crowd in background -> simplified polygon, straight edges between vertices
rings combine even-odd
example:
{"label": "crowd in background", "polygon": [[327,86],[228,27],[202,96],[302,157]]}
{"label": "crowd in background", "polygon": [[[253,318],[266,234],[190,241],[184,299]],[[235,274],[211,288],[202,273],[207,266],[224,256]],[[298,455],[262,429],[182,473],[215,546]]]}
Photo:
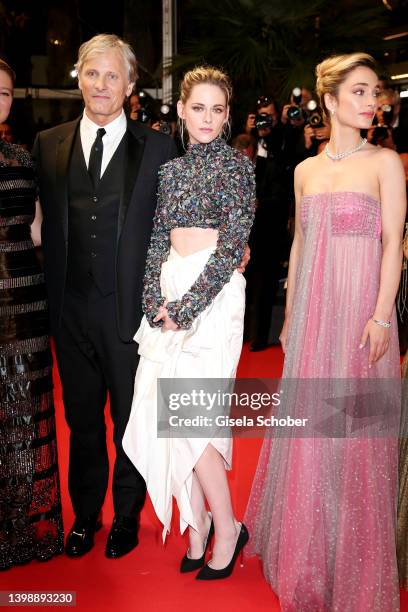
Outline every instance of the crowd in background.
{"label": "crowd in background", "polygon": [[[262,97],[257,101],[256,113],[249,113],[243,133],[234,138],[233,144],[251,157],[256,166],[258,208],[251,243],[251,261],[247,271],[248,281],[247,328],[251,343],[251,350],[262,350],[270,344],[278,342],[278,335],[283,319],[283,282],[288,259],[294,215],[293,173],[296,165],[308,157],[321,153],[330,138],[330,131],[310,91],[304,88],[294,88],[290,102],[280,110],[275,100]],[[382,80],[378,100],[378,107],[373,125],[364,136],[373,144],[397,150],[407,171],[408,165],[408,106],[402,108],[398,92],[388,87]],[[405,351],[407,335],[404,330],[406,326],[401,325],[401,349]]]}
{"label": "crowd in background", "polygon": [[[305,159],[322,152],[330,137],[330,129],[317,105],[312,92],[304,87],[297,87],[293,91],[289,102],[280,107],[276,100],[265,95],[260,97],[247,115],[245,125],[233,125],[234,135],[230,143],[251,159],[256,167],[257,195],[257,210],[255,223],[250,237],[251,259],[246,272],[247,284],[246,338],[251,342],[250,347],[252,351],[263,350],[272,344],[279,343],[278,337],[284,319],[284,288],[294,221],[294,203],[293,176],[296,165]],[[405,169],[408,183],[408,104],[401,104],[399,93],[385,79],[380,81],[381,89],[378,98],[378,107],[372,127],[364,134],[370,143],[395,150],[399,153]],[[130,118],[148,125],[154,129],[173,136],[180,154],[184,154],[184,148],[177,127],[175,107],[164,104],[160,106],[142,91],[133,93],[126,102],[126,111]],[[408,349],[408,328],[406,315],[399,319],[401,351]],[[0,139],[9,142],[15,142],[12,125],[5,123],[0,125]]]}
{"label": "crowd in background", "polygon": [[[330,128],[326,123],[311,91],[304,87],[298,87],[293,90],[289,101],[281,107],[274,98],[261,96],[247,116],[244,126],[235,126],[235,134],[230,143],[251,159],[256,167],[257,195],[257,209],[255,223],[250,237],[251,259],[246,272],[247,286],[246,337],[250,342],[250,350],[255,351],[263,350],[272,344],[279,343],[278,337],[284,318],[284,289],[294,222],[294,202],[293,177],[295,166],[305,159],[322,152],[330,137]],[[408,105],[401,105],[400,96],[385,80],[381,80],[378,107],[372,127],[364,135],[371,143],[396,150],[400,154],[408,177]],[[149,124],[152,128],[174,136],[181,156],[184,152],[177,126],[175,109],[168,105],[159,106],[151,104],[144,92],[132,94],[128,102],[128,112],[133,119]],[[400,320],[401,351],[408,347],[408,334]]]}

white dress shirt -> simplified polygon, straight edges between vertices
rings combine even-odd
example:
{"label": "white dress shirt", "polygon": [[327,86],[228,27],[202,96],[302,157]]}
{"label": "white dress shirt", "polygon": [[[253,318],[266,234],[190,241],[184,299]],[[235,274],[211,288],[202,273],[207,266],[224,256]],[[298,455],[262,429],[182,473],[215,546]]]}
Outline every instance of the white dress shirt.
{"label": "white dress shirt", "polygon": [[123,110],[119,116],[107,125],[102,126],[98,125],[88,118],[85,109],[80,124],[80,135],[83,152],[87,168],[88,168],[91,149],[97,135],[97,131],[100,127],[104,127],[106,133],[103,137],[103,152],[101,168],[101,177],[115,152],[125,133],[127,128],[127,123],[126,116]]}

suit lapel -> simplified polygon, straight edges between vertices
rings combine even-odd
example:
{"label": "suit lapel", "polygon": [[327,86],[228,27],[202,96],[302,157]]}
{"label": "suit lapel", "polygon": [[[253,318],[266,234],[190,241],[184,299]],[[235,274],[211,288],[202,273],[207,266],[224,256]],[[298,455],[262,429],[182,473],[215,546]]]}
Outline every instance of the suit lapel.
{"label": "suit lapel", "polygon": [[80,118],[72,124],[72,128],[66,136],[61,139],[57,146],[56,159],[56,192],[58,195],[58,199],[65,237],[66,241],[68,237],[68,205],[69,201],[68,196],[68,188],[69,166],[73,147],[76,135],[79,128]]}
{"label": "suit lapel", "polygon": [[126,136],[125,164],[124,175],[124,184],[121,196],[118,223],[118,241],[125,222],[127,212],[129,207],[142,160],[145,143],[145,136],[137,136],[128,125]]}

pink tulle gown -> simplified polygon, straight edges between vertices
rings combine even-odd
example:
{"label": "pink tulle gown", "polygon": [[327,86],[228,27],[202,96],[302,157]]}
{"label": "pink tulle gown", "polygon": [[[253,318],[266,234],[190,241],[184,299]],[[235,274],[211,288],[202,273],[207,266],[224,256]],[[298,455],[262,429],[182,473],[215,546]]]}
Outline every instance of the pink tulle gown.
{"label": "pink tulle gown", "polygon": [[[399,593],[395,546],[398,444],[395,434],[380,437],[362,436],[285,438],[268,435],[264,440],[245,518],[251,537],[247,553],[261,556],[265,576],[280,600],[283,612],[395,612],[399,610]],[[395,311],[392,316],[391,341],[387,353],[372,368],[368,368],[368,347],[358,348],[364,327],[373,313],[378,293],[382,252],[380,203],[371,196],[357,192],[335,192],[303,196],[301,203],[301,220],[304,237],[304,244],[296,282],[296,289],[282,379],[353,379],[355,386],[368,378],[395,379],[394,409],[398,410],[399,354]],[[306,407],[304,397],[297,397],[295,404],[302,404],[302,411],[314,409],[313,401]]]}

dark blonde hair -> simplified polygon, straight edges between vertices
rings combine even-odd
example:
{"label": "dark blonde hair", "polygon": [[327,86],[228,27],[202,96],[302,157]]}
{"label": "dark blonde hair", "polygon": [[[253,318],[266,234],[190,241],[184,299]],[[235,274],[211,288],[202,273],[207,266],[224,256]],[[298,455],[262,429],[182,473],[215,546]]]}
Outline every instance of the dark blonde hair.
{"label": "dark blonde hair", "polygon": [[14,87],[16,79],[16,75],[14,71],[10,66],[8,63],[1,59],[0,60],[0,71],[2,71],[9,75],[10,78],[12,82],[12,86]]}
{"label": "dark blonde hair", "polygon": [[192,70],[187,72],[182,79],[180,86],[180,99],[183,104],[185,104],[191,94],[193,87],[200,84],[209,84],[218,86],[225,94],[227,107],[229,106],[232,95],[232,87],[231,82],[227,74],[220,70],[212,66],[203,65],[196,67]]}
{"label": "dark blonde hair", "polygon": [[330,94],[337,98],[340,85],[344,82],[348,75],[355,69],[360,66],[367,67],[377,74],[377,66],[376,62],[372,56],[366,53],[358,52],[348,54],[331,56],[316,66],[316,92],[319,99],[320,105],[326,117],[329,118],[329,113],[324,98],[324,94]]}

